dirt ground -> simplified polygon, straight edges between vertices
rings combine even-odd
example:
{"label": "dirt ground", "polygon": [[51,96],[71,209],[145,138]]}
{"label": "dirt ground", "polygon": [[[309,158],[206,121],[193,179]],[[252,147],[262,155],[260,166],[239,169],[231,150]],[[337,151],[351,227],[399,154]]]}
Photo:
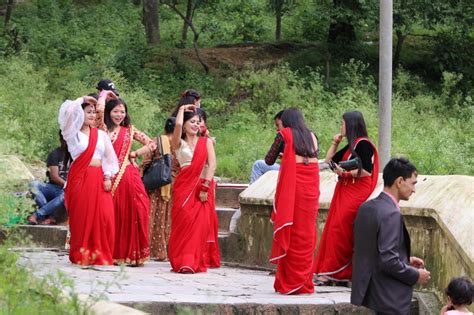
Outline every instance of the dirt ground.
{"label": "dirt ground", "polygon": [[[297,51],[307,48],[309,46],[303,46],[287,43],[281,43],[279,44],[247,44],[227,46],[223,46],[211,48],[203,48],[199,49],[201,57],[208,65],[211,72],[216,72],[216,70],[220,70],[233,69],[240,70],[249,65],[257,68],[270,66],[278,64],[281,60]],[[199,65],[194,49],[185,49],[181,51],[183,56]]]}

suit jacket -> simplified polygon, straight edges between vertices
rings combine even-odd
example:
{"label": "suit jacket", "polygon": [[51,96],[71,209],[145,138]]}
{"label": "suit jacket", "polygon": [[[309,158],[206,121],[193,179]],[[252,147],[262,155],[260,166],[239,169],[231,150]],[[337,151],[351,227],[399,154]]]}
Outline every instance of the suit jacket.
{"label": "suit jacket", "polygon": [[412,286],[417,282],[419,275],[417,269],[409,265],[410,253],[410,238],[402,216],[391,197],[382,192],[377,198],[366,202],[359,208],[354,225],[354,243],[351,304],[363,305],[379,313],[390,314],[409,314],[412,295]]}

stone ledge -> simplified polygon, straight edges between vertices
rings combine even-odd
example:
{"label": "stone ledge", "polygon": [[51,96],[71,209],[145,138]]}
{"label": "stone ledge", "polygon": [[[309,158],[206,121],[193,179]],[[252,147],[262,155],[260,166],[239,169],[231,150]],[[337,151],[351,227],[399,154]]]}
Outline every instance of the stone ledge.
{"label": "stone ledge", "polygon": [[[474,261],[474,239],[472,231],[474,230],[474,199],[472,195],[474,188],[474,176],[456,175],[436,176],[430,175],[419,175],[416,187],[416,193],[412,195],[409,201],[403,201],[399,204],[404,215],[410,215],[432,217],[444,231],[448,233],[459,245],[460,250],[472,266]],[[271,171],[266,173],[239,195],[240,204],[257,205],[273,205],[274,197],[278,175],[278,171]],[[320,172],[320,209],[328,209],[330,204],[337,180],[337,176],[331,172]],[[383,190],[383,181],[381,173],[376,187],[369,199],[375,198]]]}
{"label": "stone ledge", "polygon": [[[473,279],[474,273],[474,203],[472,196],[474,185],[474,177],[459,175],[435,176],[419,175],[415,194],[407,201],[402,201],[400,205],[408,228],[412,237],[412,253],[423,258],[432,273],[432,280],[427,288],[436,293],[439,298],[443,299],[443,290],[447,285],[451,277],[465,275]],[[244,263],[268,266],[267,259],[271,245],[271,238],[272,226],[267,222],[271,211],[278,176],[278,172],[273,171],[265,174],[240,195],[241,209],[241,217],[239,223],[239,230],[243,239],[241,248],[245,251]],[[330,172],[321,172],[320,194],[320,206],[317,223],[320,236],[323,229],[330,203],[337,180],[336,175]],[[383,190],[382,177],[381,173],[377,186],[370,198],[376,197]]]}

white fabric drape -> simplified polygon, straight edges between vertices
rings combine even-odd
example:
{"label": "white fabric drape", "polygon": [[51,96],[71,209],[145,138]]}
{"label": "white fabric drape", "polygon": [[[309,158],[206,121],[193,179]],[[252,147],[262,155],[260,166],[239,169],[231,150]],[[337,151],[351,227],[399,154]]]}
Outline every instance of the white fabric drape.
{"label": "white fabric drape", "polygon": [[[85,151],[88,145],[89,137],[80,131],[84,122],[84,112],[81,105],[84,101],[82,97],[81,97],[73,101],[67,99],[61,106],[59,113],[58,120],[63,138],[67,143],[69,151],[73,160],[75,160],[81,153]],[[104,175],[111,177],[119,171],[118,159],[117,158],[110,139],[104,131],[99,130],[98,141],[94,152],[93,159],[97,159],[102,160],[102,167]]]}

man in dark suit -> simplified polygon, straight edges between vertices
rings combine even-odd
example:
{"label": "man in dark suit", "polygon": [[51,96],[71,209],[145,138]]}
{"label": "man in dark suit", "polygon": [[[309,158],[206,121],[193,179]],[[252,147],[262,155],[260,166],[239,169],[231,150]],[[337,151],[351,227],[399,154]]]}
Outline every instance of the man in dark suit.
{"label": "man in dark suit", "polygon": [[406,159],[402,158],[393,158],[386,166],[383,171],[384,191],[376,198],[366,202],[359,208],[354,225],[354,245],[351,301],[354,305],[363,305],[373,310],[378,314],[409,314],[412,295],[412,286],[417,283],[426,284],[430,278],[430,273],[425,269],[423,260],[416,257],[410,257],[410,238],[400,211],[399,200],[408,200],[411,194],[415,192],[415,185],[417,181],[417,172],[415,166]]}

